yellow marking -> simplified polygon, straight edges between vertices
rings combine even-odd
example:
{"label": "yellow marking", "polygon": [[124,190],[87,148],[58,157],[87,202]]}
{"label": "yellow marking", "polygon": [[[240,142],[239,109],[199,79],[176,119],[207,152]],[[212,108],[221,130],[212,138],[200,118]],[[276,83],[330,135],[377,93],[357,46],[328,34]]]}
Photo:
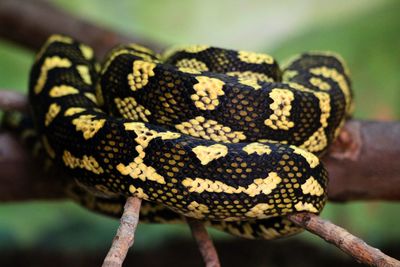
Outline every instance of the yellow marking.
{"label": "yellow marking", "polygon": [[207,146],[201,146],[201,145],[194,148],[192,150],[200,161],[202,165],[206,165],[207,164],[213,160],[226,156],[228,152],[228,150],[227,146],[220,144],[213,144],[215,145]]}
{"label": "yellow marking", "polygon": [[132,91],[135,91],[140,89],[147,85],[148,81],[149,83],[149,78],[155,75],[154,70],[156,66],[156,64],[152,62],[150,62],[139,60],[135,60],[133,63],[133,71],[128,76],[128,82],[130,86]]}
{"label": "yellow marking", "polygon": [[334,57],[335,59],[339,61],[343,68],[346,75],[349,76],[350,76],[350,71],[345,61],[342,56],[334,52],[330,51],[309,51],[308,54],[320,56]]}
{"label": "yellow marking", "polygon": [[272,64],[274,63],[274,59],[269,55],[265,54],[251,52],[245,51],[239,51],[238,54],[238,58],[242,61],[247,63],[258,64],[266,63],[267,64]]}
{"label": "yellow marking", "polygon": [[50,157],[50,158],[54,159],[56,155],[55,151],[54,150],[51,146],[49,142],[47,137],[45,136],[43,136],[42,139],[43,146],[45,149],[47,153]]}
{"label": "yellow marking", "polygon": [[330,104],[330,97],[328,93],[322,92],[317,92],[313,94],[319,99],[319,104],[321,112],[320,120],[321,126],[318,130],[311,135],[300,147],[308,151],[313,152],[317,152],[325,149],[328,144],[328,141],[324,130],[328,125],[328,119],[330,116],[331,109]]}
{"label": "yellow marking", "polygon": [[281,236],[281,235],[276,229],[269,227],[271,228],[267,228],[263,225],[260,225],[259,228],[261,230],[263,238],[268,239],[274,239]]}
{"label": "yellow marking", "polygon": [[76,130],[78,131],[82,131],[84,139],[86,139],[86,140],[91,138],[103,127],[106,120],[104,119],[93,119],[97,116],[93,115],[80,115],[79,117],[72,120],[72,124],[76,126]]}
{"label": "yellow marking", "polygon": [[243,151],[250,155],[251,154],[256,153],[259,155],[267,154],[268,156],[271,152],[271,150],[269,146],[261,143],[253,142],[255,143],[250,143],[243,147]]}
{"label": "yellow marking", "polygon": [[274,80],[266,75],[266,74],[249,71],[239,72],[241,71],[235,71],[231,72],[228,72],[227,75],[232,76],[234,76],[238,78],[238,82],[245,85],[252,87],[256,90],[260,89],[262,86],[257,82],[273,82]]}
{"label": "yellow marking", "polygon": [[189,192],[193,192],[200,193],[205,192],[216,193],[237,194],[244,193],[252,197],[261,194],[269,195],[277,186],[282,180],[275,172],[270,172],[266,178],[258,178],[254,179],[252,183],[246,187],[241,186],[235,187],[226,184],[226,183],[219,181],[213,181],[208,179],[198,178],[193,179],[191,178],[186,178],[182,181],[182,185],[188,188]]}
{"label": "yellow marking", "polygon": [[300,148],[307,150],[311,152],[317,152],[322,150],[327,146],[328,142],[326,135],[324,131],[324,128],[320,127],[317,131],[312,134],[301,146],[300,144]]}
{"label": "yellow marking", "polygon": [[198,53],[203,51],[209,48],[209,46],[207,45],[194,45],[184,46],[180,45],[178,46],[174,46],[167,49],[161,56],[162,60],[167,60],[167,59],[175,54],[184,51],[182,52],[193,53]]}
{"label": "yellow marking", "polygon": [[104,99],[101,86],[100,83],[97,83],[95,87],[95,96],[97,100],[97,104],[100,106],[103,106],[104,104]]}
{"label": "yellow marking", "polygon": [[312,177],[308,178],[306,182],[302,185],[301,184],[301,188],[304,194],[308,194],[316,196],[320,196],[324,194],[324,190],[315,178],[311,176]]}
{"label": "yellow marking", "polygon": [[184,51],[190,53],[198,53],[203,51],[209,48],[211,46],[205,45],[190,45],[192,46],[188,46],[184,48]]}
{"label": "yellow marking", "polygon": [[145,122],[149,122],[147,116],[151,115],[151,112],[143,106],[137,103],[134,97],[127,97],[122,99],[120,98],[115,98],[114,101],[118,110],[123,117],[126,118],[137,121],[140,120]]}
{"label": "yellow marking", "polygon": [[310,69],[310,73],[314,74],[315,75],[320,75],[326,78],[332,79],[334,81],[338,84],[345,97],[346,105],[346,110],[348,110],[350,103],[351,98],[350,87],[345,78],[343,74],[339,73],[336,69],[323,66],[324,67],[319,67]]}
{"label": "yellow marking", "polygon": [[331,86],[326,82],[319,78],[315,77],[311,77],[309,81],[310,81],[310,83],[319,89],[322,90],[326,91],[331,89]]}
{"label": "yellow marking", "polygon": [[71,86],[65,85],[61,85],[59,86],[55,86],[50,90],[49,95],[52,97],[61,97],[67,95],[75,94],[79,93],[79,90]]}
{"label": "yellow marking", "polygon": [[270,215],[266,215],[265,212],[269,210],[274,208],[274,205],[273,205],[266,203],[259,203],[252,207],[245,215],[248,217],[260,219],[264,219],[270,217],[272,216]]}
{"label": "yellow marking", "polygon": [[275,130],[279,129],[284,130],[288,130],[294,126],[293,122],[289,120],[290,112],[292,108],[291,102],[294,100],[294,94],[290,90],[277,88],[272,90],[269,94],[270,98],[274,101],[269,106],[273,112],[268,119],[264,120],[265,125]]}
{"label": "yellow marking", "polygon": [[147,200],[148,198],[149,200],[149,196],[146,194],[144,192],[142,188],[133,186],[134,185],[130,185],[129,187],[129,191],[135,196],[141,199]]}
{"label": "yellow marking", "polygon": [[190,135],[196,137],[200,137],[207,140],[213,140],[217,142],[237,143],[247,138],[242,131],[234,131],[229,127],[223,125],[214,120],[207,120],[202,116],[198,116],[194,118],[180,124],[175,125],[175,128],[182,133]]}
{"label": "yellow marking", "polygon": [[196,107],[203,110],[214,110],[219,104],[218,96],[224,95],[223,87],[225,83],[218,79],[205,76],[199,76],[195,77],[198,82],[193,87],[197,94],[191,94],[191,98],[194,102]]}
{"label": "yellow marking", "polygon": [[47,79],[47,75],[49,71],[55,68],[67,68],[71,67],[72,64],[70,60],[66,58],[61,58],[57,56],[52,56],[54,57],[49,57],[45,59],[43,64],[41,67],[40,74],[34,89],[35,94],[39,94],[42,90],[45,84]]}
{"label": "yellow marking", "polygon": [[182,68],[193,69],[199,71],[207,71],[209,70],[206,64],[203,62],[199,60],[192,58],[194,59],[183,59],[179,60],[176,64],[177,67]]}
{"label": "yellow marking", "polygon": [[143,53],[151,54],[153,55],[154,53],[155,52],[150,49],[146,47],[142,46],[138,44],[132,43],[128,44],[127,47],[128,47]]}
{"label": "yellow marking", "polygon": [[327,121],[330,116],[331,109],[330,102],[330,96],[328,93],[320,92],[316,92],[315,95],[319,100],[319,104],[321,112],[320,121],[321,124],[323,128],[327,127],[328,126],[328,122]]}
{"label": "yellow marking", "polygon": [[72,169],[79,168],[92,172],[96,174],[100,174],[104,172],[102,168],[93,156],[89,156],[85,155],[81,158],[76,157],[72,155],[69,151],[65,150],[62,157],[64,164],[68,167]]}
{"label": "yellow marking", "polygon": [[86,84],[91,85],[92,83],[92,82],[88,66],[84,65],[77,65],[76,67],[78,72],[82,79]]}
{"label": "yellow marking", "polygon": [[286,70],[283,74],[282,80],[286,81],[290,80],[294,77],[298,75],[298,71],[294,70]]}
{"label": "yellow marking", "polygon": [[317,156],[314,155],[314,154],[302,149],[295,146],[290,146],[290,148],[292,148],[294,150],[293,153],[300,155],[305,158],[308,163],[309,164],[311,168],[315,168],[319,164],[319,160]]}
{"label": "yellow marking", "polygon": [[259,82],[255,79],[243,78],[239,77],[241,78],[238,78],[238,82],[244,85],[246,85],[253,88],[253,89],[257,90],[261,88],[263,88],[257,83]]}
{"label": "yellow marking", "polygon": [[248,237],[252,237],[254,235],[254,231],[250,224],[248,223],[242,223],[242,228],[244,233],[243,235]]}
{"label": "yellow marking", "polygon": [[268,143],[279,144],[277,143],[282,144],[288,144],[288,141],[286,140],[282,140],[278,141],[269,139],[258,139],[257,142],[264,143]]}
{"label": "yellow marking", "polygon": [[318,208],[317,210],[313,205],[313,204],[305,202],[303,203],[304,202],[299,202],[294,206],[297,211],[306,211],[315,213],[318,212]]}
{"label": "yellow marking", "polygon": [[103,68],[101,73],[104,74],[107,70],[112,62],[118,57],[122,55],[126,55],[127,54],[142,58],[144,60],[150,62],[154,62],[154,63],[158,62],[158,61],[147,54],[138,52],[139,51],[134,51],[126,49],[122,49],[117,51],[112,51],[106,61]]}
{"label": "yellow marking", "polygon": [[313,95],[315,92],[315,91],[308,88],[298,83],[290,82],[287,84],[293,89],[295,89],[299,91],[312,93]]}
{"label": "yellow marking", "polygon": [[94,53],[92,48],[84,44],[80,44],[79,47],[80,50],[82,54],[86,60],[90,60],[94,57],[93,56]]}
{"label": "yellow marking", "polygon": [[70,116],[75,115],[75,114],[84,112],[86,110],[85,108],[77,107],[70,107],[72,108],[68,108],[65,112],[64,115],[66,116]]}
{"label": "yellow marking", "polygon": [[244,79],[254,79],[261,82],[273,82],[274,80],[266,75],[267,74],[250,71],[242,71],[244,72],[238,71],[231,71],[233,72],[228,72],[226,73],[227,75],[236,77]]}
{"label": "yellow marking", "polygon": [[[220,230],[228,232],[235,236],[251,239],[254,238],[253,235],[248,235],[247,232],[243,233],[239,230],[240,228],[235,227],[235,226],[224,221],[222,221],[217,224],[212,226],[215,227]],[[244,222],[240,224],[244,227],[248,227],[251,229],[250,223]]]}
{"label": "yellow marking", "polygon": [[85,97],[86,97],[96,104],[98,104],[97,101],[97,100],[96,96],[92,93],[90,93],[86,92],[85,94],[84,92]]}
{"label": "yellow marking", "polygon": [[183,67],[181,67],[180,66],[179,71],[186,73],[193,74],[201,74],[202,72],[195,69]]}
{"label": "yellow marking", "polygon": [[42,47],[38,53],[35,58],[35,60],[38,60],[43,54],[47,49],[49,45],[55,42],[59,42],[67,44],[71,44],[73,43],[73,39],[69,37],[55,34],[53,34],[47,39],[45,44]]}
{"label": "yellow marking", "polygon": [[52,103],[49,107],[48,111],[45,116],[45,126],[47,127],[54,119],[58,114],[60,112],[61,108],[58,104],[54,103]]}
{"label": "yellow marking", "polygon": [[157,173],[153,167],[145,165],[142,160],[145,158],[145,150],[148,145],[150,141],[156,138],[160,138],[164,140],[172,139],[176,139],[180,137],[180,134],[167,131],[168,132],[158,132],[147,128],[144,123],[136,122],[130,122],[124,124],[125,130],[130,131],[134,131],[137,136],[135,139],[138,145],[135,148],[138,154],[137,158],[134,158],[132,162],[127,165],[121,163],[116,166],[117,170],[123,175],[128,175],[135,179],[140,179],[143,181],[150,180],[162,184],[166,184],[164,177]]}
{"label": "yellow marking", "polygon": [[207,206],[203,204],[199,203],[195,202],[197,201],[193,201],[188,205],[188,209],[191,210],[184,215],[192,218],[201,219],[205,217],[205,213],[206,214],[210,212]]}

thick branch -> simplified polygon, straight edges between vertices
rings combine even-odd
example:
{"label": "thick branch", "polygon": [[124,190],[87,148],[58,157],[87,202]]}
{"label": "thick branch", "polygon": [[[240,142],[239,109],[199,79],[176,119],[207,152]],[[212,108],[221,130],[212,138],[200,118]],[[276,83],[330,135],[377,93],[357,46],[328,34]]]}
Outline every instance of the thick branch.
{"label": "thick branch", "polygon": [[124,260],[130,247],[133,245],[135,232],[139,221],[139,216],[141,203],[141,199],[134,197],[128,197],[124,209],[123,215],[120,219],[120,224],[115,237],[113,241],[112,245],[103,263],[102,267],[118,267],[122,266]]}
{"label": "thick branch", "polygon": [[[400,200],[400,165],[397,161],[400,157],[400,122],[373,122],[353,120],[347,123],[338,141],[334,144],[333,148],[325,158],[326,166],[330,175],[330,182],[328,188],[328,196],[331,201],[366,200]],[[3,131],[0,135],[0,179],[2,186],[0,190],[0,201],[18,201],[36,199],[45,199],[64,198],[63,183],[58,179],[52,179],[61,174],[46,173],[36,164],[31,159],[28,152],[21,145],[13,134]],[[18,93],[16,98],[11,91],[0,95],[11,97],[7,100],[1,99],[0,104],[0,109],[17,105],[21,107],[26,100],[22,100]],[[16,103],[12,103],[12,99],[17,99]],[[30,188],[30,190],[21,190],[21,188]],[[8,103],[2,107],[2,103]]]}
{"label": "thick branch", "polygon": [[14,41],[26,47],[34,50],[38,50],[48,37],[50,35],[55,33],[66,34],[92,46],[95,50],[97,55],[101,57],[113,46],[117,44],[136,42],[159,51],[159,46],[147,40],[138,38],[132,38],[97,26],[67,13],[42,0],[33,1],[29,0],[2,0],[0,3],[0,38],[2,38]]}
{"label": "thick branch", "polygon": [[210,237],[207,232],[206,228],[202,222],[192,218],[187,218],[187,221],[191,229],[193,237],[194,237],[198,246],[204,262],[206,267],[221,267],[219,260],[217,252]]}
{"label": "thick branch", "polygon": [[[400,200],[400,165],[396,161],[400,156],[400,122],[383,122],[349,121],[347,125],[341,142],[334,145],[334,150],[324,160],[330,174],[331,180],[329,187],[329,199],[336,201],[377,199],[384,200]],[[15,41],[32,49],[38,49],[48,35],[57,32],[71,35],[93,46],[97,54],[101,55],[116,43],[123,43],[135,41],[156,49],[159,47],[152,43],[118,34],[89,23],[63,12],[44,1],[35,1],[23,0],[19,1],[3,0],[0,4],[0,36]],[[31,173],[37,173],[37,170],[25,167],[31,162],[12,136],[7,133],[2,133],[0,137],[0,168],[0,179],[10,179],[10,173],[16,178],[12,183],[1,183],[9,188],[3,187],[6,192],[0,195],[0,201],[11,200],[24,200],[16,184],[24,184],[31,179]],[[35,195],[25,192],[28,199]],[[54,180],[45,176],[40,176],[45,180]],[[9,108],[11,104],[6,104],[2,107]],[[17,172],[9,172],[13,169]]]}
{"label": "thick branch", "polygon": [[400,266],[400,261],[397,260],[386,255],[379,250],[370,246],[360,239],[354,236],[341,227],[337,226],[330,222],[325,220],[314,214],[308,213],[298,213],[287,216],[292,222],[319,236],[328,242],[333,244],[340,249],[354,258],[359,262],[373,266],[382,266],[389,267]]}
{"label": "thick branch", "polygon": [[333,144],[330,153],[323,159],[328,170],[330,177],[330,181],[328,189],[328,195],[330,200],[339,201],[362,200],[400,200],[400,164],[397,163],[400,158],[400,122],[357,121],[353,120],[347,123],[337,142]]}

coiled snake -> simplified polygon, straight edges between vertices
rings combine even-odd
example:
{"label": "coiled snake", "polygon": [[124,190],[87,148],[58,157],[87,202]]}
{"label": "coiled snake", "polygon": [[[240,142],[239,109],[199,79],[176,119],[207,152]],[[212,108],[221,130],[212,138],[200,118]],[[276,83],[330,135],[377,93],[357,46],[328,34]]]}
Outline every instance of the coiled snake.
{"label": "coiled snake", "polygon": [[136,196],[147,201],[141,212],[141,218],[156,222],[173,221],[184,215],[207,221],[211,225],[238,236],[271,239],[292,234],[301,230],[284,218],[286,214],[303,211],[319,213],[326,202],[327,173],[318,158],[335,138],[351,109],[352,97],[347,69],[340,57],[324,52],[305,53],[291,60],[282,72],[275,60],[269,55],[204,46],[190,46],[169,51],[161,56],[142,46],[131,44],[118,47],[111,51],[101,66],[96,62],[91,48],[66,36],[52,35],[40,51],[31,70],[29,96],[35,125],[48,156],[89,192],[75,190],[76,196],[89,207],[106,213],[118,214],[126,196]]}

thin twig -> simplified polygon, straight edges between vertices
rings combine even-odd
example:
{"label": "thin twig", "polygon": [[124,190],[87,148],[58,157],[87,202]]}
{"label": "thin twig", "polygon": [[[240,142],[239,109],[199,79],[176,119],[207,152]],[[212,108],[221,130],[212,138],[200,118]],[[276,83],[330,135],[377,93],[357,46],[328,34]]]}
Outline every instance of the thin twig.
{"label": "thin twig", "polygon": [[379,250],[367,244],[359,238],[351,234],[344,229],[326,220],[324,220],[315,214],[307,213],[298,213],[296,214],[292,214],[287,216],[288,219],[297,225],[319,236],[329,243],[331,243],[358,261],[358,262],[372,266],[382,266],[389,267],[400,266],[400,261],[386,255]]}
{"label": "thin twig", "polygon": [[134,237],[137,225],[139,220],[139,216],[141,203],[141,199],[134,197],[129,197],[126,202],[123,214],[120,220],[120,224],[115,237],[113,241],[112,245],[103,263],[102,267],[117,267],[121,266],[126,256],[129,249],[134,243]]}
{"label": "thin twig", "polygon": [[192,218],[186,218],[187,221],[191,229],[192,234],[198,246],[204,262],[206,267],[220,267],[220,264],[217,252],[211,239],[207,232],[206,228],[202,222]]}

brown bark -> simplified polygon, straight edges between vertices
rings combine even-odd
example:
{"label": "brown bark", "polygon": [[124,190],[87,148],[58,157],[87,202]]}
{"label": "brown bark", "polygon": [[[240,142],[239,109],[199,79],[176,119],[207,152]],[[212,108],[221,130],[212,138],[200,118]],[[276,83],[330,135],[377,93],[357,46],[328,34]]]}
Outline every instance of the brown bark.
{"label": "brown bark", "polygon": [[400,200],[400,165],[398,161],[400,157],[400,122],[361,121],[353,120],[347,123],[337,142],[333,144],[330,153],[324,158],[330,177],[330,181],[328,189],[329,200],[336,201],[369,200],[381,200],[396,201]]}
{"label": "brown bark", "polygon": [[324,220],[315,214],[307,213],[298,213],[287,216],[289,220],[301,227],[319,236],[328,242],[331,243],[343,251],[351,256],[359,262],[372,266],[380,266],[391,267],[400,266],[400,261],[384,254],[380,250],[370,246],[359,238],[351,234],[344,229],[328,221]]}
{"label": "brown bark", "polygon": [[124,209],[123,215],[120,219],[120,224],[109,251],[103,263],[102,267],[120,267],[123,263],[129,249],[133,245],[135,232],[139,221],[139,216],[141,204],[141,199],[134,197],[128,197]]}
{"label": "brown bark", "polygon": [[[373,122],[352,120],[347,123],[339,141],[334,144],[331,152],[324,158],[330,177],[330,182],[328,186],[328,194],[330,201],[373,200],[400,200],[400,164],[396,163],[400,156],[400,123],[394,122]],[[34,163],[28,153],[11,133],[3,131],[0,135],[0,179],[3,185],[0,189],[0,201],[21,201],[35,199],[52,199],[64,197],[62,179],[53,179],[61,174],[45,173],[40,165]],[[21,188],[31,188],[27,191],[21,190]]]}
{"label": "brown bark", "polygon": [[192,218],[187,218],[187,221],[191,229],[194,238],[198,246],[204,262],[206,267],[220,267],[221,265],[219,261],[218,255],[211,238],[210,238],[204,225],[202,222]]}
{"label": "brown bark", "polygon": [[[397,137],[400,136],[400,122],[369,122],[353,120],[347,123],[345,129],[331,151],[324,159],[331,178],[328,190],[329,199],[335,201],[360,200],[400,200],[400,166],[397,161],[400,157],[400,142]],[[145,40],[131,38],[96,26],[56,8],[44,1],[15,0],[1,0],[0,5],[0,37],[13,41],[32,49],[38,49],[50,34],[57,33],[69,35],[92,46],[98,56],[102,56],[113,46],[119,43],[137,42],[157,50],[158,46]],[[51,199],[64,198],[64,187],[59,173],[45,173],[40,165],[36,165],[26,151],[11,133],[3,131],[0,135],[0,180],[2,185],[0,189],[0,201],[16,201],[38,199]],[[398,261],[367,245],[341,228],[310,214],[296,214],[288,216],[290,220],[332,243],[362,262],[377,266],[399,266]],[[125,208],[125,212],[133,212],[121,218],[121,224],[109,254],[103,266],[121,266],[128,249],[133,242],[134,232],[137,224],[140,200],[135,199],[132,204],[133,208],[129,208],[130,200]],[[214,259],[215,266],[219,266],[216,253],[210,246],[211,241],[201,223],[192,221],[190,224],[205,260]],[[0,109],[24,110],[24,98],[3,91],[0,95]]]}
{"label": "brown bark", "polygon": [[105,29],[94,25],[84,20],[71,15],[55,7],[46,1],[38,0],[34,1],[30,0],[2,0],[0,3],[0,38],[8,39],[33,50],[38,50],[48,37],[49,35],[57,33],[71,36],[82,42],[86,43],[94,48],[97,56],[101,57],[112,47],[121,43],[138,43],[159,50],[159,46],[143,38],[134,38]]}

